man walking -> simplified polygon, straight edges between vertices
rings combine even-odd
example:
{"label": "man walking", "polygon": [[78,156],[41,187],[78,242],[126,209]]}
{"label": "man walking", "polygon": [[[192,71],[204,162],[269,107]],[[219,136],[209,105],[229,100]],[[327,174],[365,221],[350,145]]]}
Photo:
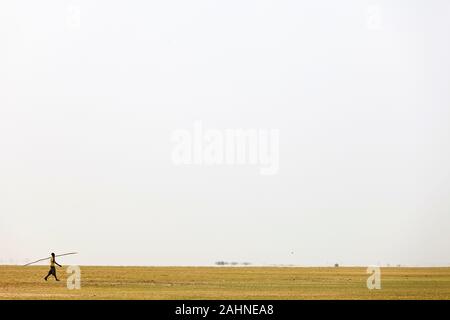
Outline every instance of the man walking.
{"label": "man walking", "polygon": [[44,279],[45,279],[46,282],[48,278],[51,274],[52,275],[55,277],[56,281],[59,281],[56,274],[56,269],[55,264],[59,266],[59,267],[63,267],[61,265],[56,262],[55,258],[55,254],[53,253],[51,253],[50,264],[50,269],[47,275]]}

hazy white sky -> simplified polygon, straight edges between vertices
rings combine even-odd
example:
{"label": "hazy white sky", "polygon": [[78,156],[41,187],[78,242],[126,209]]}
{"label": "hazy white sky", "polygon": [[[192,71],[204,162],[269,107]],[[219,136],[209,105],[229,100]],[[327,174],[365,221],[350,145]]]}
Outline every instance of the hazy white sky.
{"label": "hazy white sky", "polygon": [[[53,252],[80,251],[80,255],[63,259],[64,264],[205,265],[220,260],[272,264],[328,265],[333,263],[366,265],[373,264],[450,265],[450,129],[450,2],[445,0],[383,1],[346,0],[292,1],[241,0],[213,1],[58,1],[0,1],[0,264],[38,258]],[[280,130],[279,174],[264,177],[253,166],[175,166],[171,160],[172,144],[170,138],[174,130],[191,129],[198,119],[207,128],[271,128]]]}

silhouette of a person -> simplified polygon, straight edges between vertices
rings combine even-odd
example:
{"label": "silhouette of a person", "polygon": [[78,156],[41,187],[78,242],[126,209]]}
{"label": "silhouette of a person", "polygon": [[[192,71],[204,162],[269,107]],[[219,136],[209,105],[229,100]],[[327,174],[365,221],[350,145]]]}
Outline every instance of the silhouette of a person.
{"label": "silhouette of a person", "polygon": [[56,281],[59,281],[56,274],[56,269],[55,264],[59,266],[59,267],[63,267],[61,265],[56,262],[55,258],[55,254],[53,253],[51,253],[50,264],[50,269],[47,275],[44,279],[45,279],[46,282],[48,278],[51,274],[52,275],[55,277]]}

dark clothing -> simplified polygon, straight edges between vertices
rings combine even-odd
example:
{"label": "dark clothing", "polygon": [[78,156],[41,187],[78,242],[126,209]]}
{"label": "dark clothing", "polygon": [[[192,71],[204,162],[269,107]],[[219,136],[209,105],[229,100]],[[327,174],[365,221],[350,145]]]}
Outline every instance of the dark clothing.
{"label": "dark clothing", "polygon": [[56,277],[56,268],[55,266],[51,266],[50,269],[49,274],[47,275],[52,275]]}
{"label": "dark clothing", "polygon": [[59,281],[56,274],[56,268],[53,264],[52,266],[51,264],[50,269],[47,275],[44,279],[47,281],[47,280],[49,276],[53,275],[57,281]]}

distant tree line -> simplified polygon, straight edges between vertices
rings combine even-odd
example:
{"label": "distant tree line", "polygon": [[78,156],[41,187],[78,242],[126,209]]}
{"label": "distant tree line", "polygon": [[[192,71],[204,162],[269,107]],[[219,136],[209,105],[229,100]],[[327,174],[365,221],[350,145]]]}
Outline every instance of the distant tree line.
{"label": "distant tree line", "polygon": [[222,266],[231,265],[231,266],[242,265],[247,266],[252,264],[248,262],[241,262],[243,263],[235,262],[219,261],[218,261],[214,263],[218,266]]}

